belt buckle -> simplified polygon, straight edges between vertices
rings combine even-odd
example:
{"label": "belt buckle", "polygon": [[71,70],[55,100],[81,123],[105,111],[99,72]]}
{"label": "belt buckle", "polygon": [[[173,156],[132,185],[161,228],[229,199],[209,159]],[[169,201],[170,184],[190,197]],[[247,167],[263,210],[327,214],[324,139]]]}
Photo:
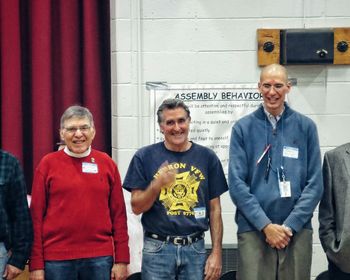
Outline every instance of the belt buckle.
{"label": "belt buckle", "polygon": [[174,237],[173,242],[175,245],[184,245],[185,241],[185,239],[181,237]]}

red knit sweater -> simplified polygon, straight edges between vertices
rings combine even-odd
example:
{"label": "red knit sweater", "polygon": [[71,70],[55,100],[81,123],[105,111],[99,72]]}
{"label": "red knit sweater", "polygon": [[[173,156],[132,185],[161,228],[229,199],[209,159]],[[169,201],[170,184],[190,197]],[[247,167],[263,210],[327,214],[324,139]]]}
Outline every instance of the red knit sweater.
{"label": "red knit sweater", "polygon": [[119,172],[116,165],[108,155],[93,149],[88,157],[76,158],[67,155],[63,150],[46,155],[39,164],[35,172],[32,191],[31,211],[34,229],[34,242],[30,262],[30,270],[44,269],[44,260],[65,260],[113,255],[116,263],[129,263],[129,255],[126,214]]}

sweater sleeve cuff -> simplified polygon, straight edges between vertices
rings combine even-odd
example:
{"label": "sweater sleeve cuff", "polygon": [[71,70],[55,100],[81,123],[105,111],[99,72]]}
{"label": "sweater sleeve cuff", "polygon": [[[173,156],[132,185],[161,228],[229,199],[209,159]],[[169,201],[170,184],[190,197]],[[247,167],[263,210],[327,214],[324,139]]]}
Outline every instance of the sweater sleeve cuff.
{"label": "sweater sleeve cuff", "polygon": [[27,259],[24,255],[16,253],[13,253],[10,257],[7,263],[18,268],[22,270],[24,270],[25,265],[27,261]]}
{"label": "sweater sleeve cuff", "polygon": [[260,231],[262,231],[267,225],[271,223],[271,220],[269,218],[265,217],[265,218],[260,219],[256,224],[257,229]]}
{"label": "sweater sleeve cuff", "polygon": [[293,233],[296,233],[300,231],[303,226],[299,221],[299,220],[292,216],[289,216],[284,222],[283,224],[289,227],[293,230]]}
{"label": "sweater sleeve cuff", "polygon": [[115,259],[115,262],[116,264],[119,263],[129,264],[130,262],[130,258],[123,257],[125,258],[121,257],[119,257]]}
{"label": "sweater sleeve cuff", "polygon": [[115,263],[122,263],[129,264],[130,262],[130,256],[129,249],[128,245],[124,246],[119,246],[119,247],[115,252]]}
{"label": "sweater sleeve cuff", "polygon": [[32,271],[36,270],[40,270],[44,269],[44,261],[39,260],[35,260],[31,259],[29,262],[29,270]]}

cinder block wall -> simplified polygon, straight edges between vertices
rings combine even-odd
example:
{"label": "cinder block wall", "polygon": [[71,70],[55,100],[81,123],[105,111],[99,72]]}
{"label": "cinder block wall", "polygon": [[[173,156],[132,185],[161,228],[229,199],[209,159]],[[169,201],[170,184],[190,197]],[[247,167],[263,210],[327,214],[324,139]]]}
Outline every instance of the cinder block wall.
{"label": "cinder block wall", "polygon": [[[171,84],[186,84],[209,83],[221,84],[230,83],[253,83],[258,81],[260,69],[257,65],[257,46],[256,29],[261,28],[279,28],[350,27],[350,0],[298,0],[294,1],[222,0],[111,0],[111,38],[112,60],[112,82],[113,156],[119,166],[123,178],[129,162],[136,149],[149,143],[149,96],[145,86],[146,81],[165,81]],[[313,66],[288,66],[290,77],[297,78],[297,86],[293,88],[289,96],[289,102],[293,108],[311,117],[317,123],[322,152],[344,143],[350,141],[350,66],[315,65]],[[236,243],[236,227],[234,223],[234,207],[226,194],[222,200],[223,215],[225,227],[224,236],[224,244]],[[312,270],[313,278],[326,268],[326,260],[318,239],[317,211],[313,220],[314,228],[314,254]]]}

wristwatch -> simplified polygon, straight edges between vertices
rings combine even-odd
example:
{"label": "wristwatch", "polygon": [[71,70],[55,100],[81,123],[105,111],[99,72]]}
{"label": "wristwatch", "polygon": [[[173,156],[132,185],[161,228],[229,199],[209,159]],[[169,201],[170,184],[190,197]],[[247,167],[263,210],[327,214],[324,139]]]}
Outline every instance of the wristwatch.
{"label": "wristwatch", "polygon": [[282,226],[288,230],[292,233],[294,233],[294,231],[288,226],[284,224]]}

